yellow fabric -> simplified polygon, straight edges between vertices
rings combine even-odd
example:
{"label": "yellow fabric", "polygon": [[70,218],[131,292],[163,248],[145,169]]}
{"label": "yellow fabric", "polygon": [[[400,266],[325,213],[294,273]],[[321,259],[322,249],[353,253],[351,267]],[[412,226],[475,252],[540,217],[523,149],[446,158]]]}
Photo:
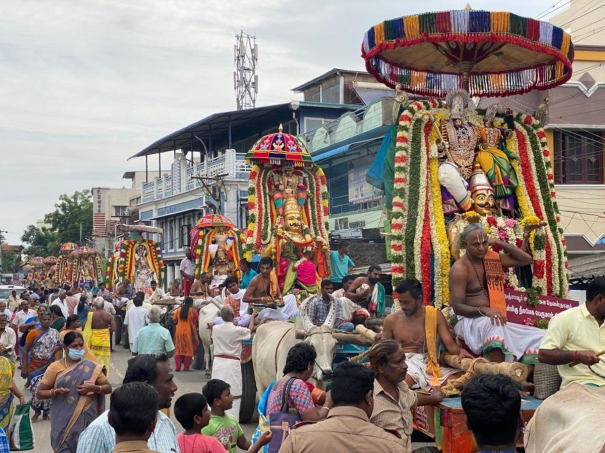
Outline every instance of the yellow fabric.
{"label": "yellow fabric", "polygon": [[[599,326],[597,320],[588,312],[587,307],[583,304],[578,307],[572,308],[556,315],[552,318],[539,349],[558,349],[572,352],[577,350],[599,352],[605,349],[605,323]],[[567,364],[556,366],[562,379],[561,389],[568,387],[573,381],[582,384],[591,384],[599,386],[605,386],[605,379],[595,375],[586,365],[578,365],[570,368]],[[597,373],[605,375],[605,365],[602,361],[592,367]]]}
{"label": "yellow fabric", "polygon": [[425,334],[427,350],[427,373],[432,375],[437,378],[441,377],[441,373],[438,361],[437,326],[437,317],[438,309],[432,306],[425,306]]}
{"label": "yellow fabric", "polygon": [[7,403],[12,394],[12,388],[13,376],[15,365],[9,358],[0,356],[0,416],[0,427],[6,431],[10,422],[12,415],[12,406]]}
{"label": "yellow fabric", "polygon": [[507,314],[504,287],[505,277],[500,260],[500,255],[493,251],[489,250],[484,257],[484,264],[488,289],[490,305],[490,308],[499,310],[506,319]]}
{"label": "yellow fabric", "polygon": [[110,351],[111,339],[109,329],[91,329],[90,338],[90,349],[96,357],[96,361],[104,366],[108,376],[110,364]]}
{"label": "yellow fabric", "polygon": [[270,274],[270,289],[269,289],[271,297],[275,298],[278,297],[279,292],[278,287],[278,281],[277,276],[274,270],[272,270]]}

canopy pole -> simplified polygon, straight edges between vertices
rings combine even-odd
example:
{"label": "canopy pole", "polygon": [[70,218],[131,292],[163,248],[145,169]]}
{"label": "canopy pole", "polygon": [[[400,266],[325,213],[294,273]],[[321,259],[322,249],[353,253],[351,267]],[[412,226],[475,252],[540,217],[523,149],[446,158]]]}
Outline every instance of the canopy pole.
{"label": "canopy pole", "polygon": [[146,179],[146,183],[148,183],[149,182],[148,177],[148,157],[149,156],[145,155],[145,165]]}
{"label": "canopy pole", "polygon": [[158,153],[159,172],[158,176],[161,177],[162,177],[161,160],[161,155],[162,154]]}
{"label": "canopy pole", "polygon": [[229,145],[228,148],[231,149],[232,149],[232,127],[231,118],[229,115],[228,120],[228,141]]}

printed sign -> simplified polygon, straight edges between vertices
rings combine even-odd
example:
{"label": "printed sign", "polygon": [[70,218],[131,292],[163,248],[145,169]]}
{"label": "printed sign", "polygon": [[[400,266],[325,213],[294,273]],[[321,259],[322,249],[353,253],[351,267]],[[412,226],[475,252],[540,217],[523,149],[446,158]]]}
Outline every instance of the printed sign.
{"label": "printed sign", "polygon": [[505,292],[505,298],[507,306],[507,321],[517,324],[527,324],[535,320],[549,320],[556,314],[571,308],[579,306],[579,301],[563,299],[547,296],[538,296],[539,304],[534,307],[527,304],[528,294],[521,292],[507,289]]}
{"label": "printed sign", "polygon": [[353,204],[363,203],[381,199],[383,196],[383,192],[367,183],[366,178],[366,173],[372,164],[372,163],[376,155],[371,155],[356,159],[355,159],[349,169],[348,174],[349,202]]}

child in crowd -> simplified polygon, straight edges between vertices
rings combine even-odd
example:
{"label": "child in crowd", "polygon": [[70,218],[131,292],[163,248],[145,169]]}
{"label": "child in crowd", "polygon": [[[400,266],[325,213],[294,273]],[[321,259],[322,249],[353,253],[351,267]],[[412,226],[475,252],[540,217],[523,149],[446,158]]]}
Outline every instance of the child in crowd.
{"label": "child in crowd", "polygon": [[[230,414],[225,413],[225,411],[231,409],[233,404],[233,397],[230,392],[230,385],[222,380],[216,379],[211,379],[202,389],[203,394],[211,408],[211,414],[210,419],[202,429],[202,434],[216,438],[223,447],[223,451],[226,450],[230,453],[236,453],[238,447],[242,450],[253,452],[258,452],[262,446],[266,445],[270,441],[271,435],[270,431],[263,436],[251,447],[251,442],[247,440],[237,418]],[[181,451],[184,453],[197,453],[197,450]]]}
{"label": "child in crowd", "polygon": [[148,448],[147,442],[155,428],[158,409],[158,393],[154,388],[144,382],[131,382],[121,386],[112,393],[110,400],[110,409],[108,415],[109,424],[115,430],[116,440],[116,446],[111,453],[160,453]]}

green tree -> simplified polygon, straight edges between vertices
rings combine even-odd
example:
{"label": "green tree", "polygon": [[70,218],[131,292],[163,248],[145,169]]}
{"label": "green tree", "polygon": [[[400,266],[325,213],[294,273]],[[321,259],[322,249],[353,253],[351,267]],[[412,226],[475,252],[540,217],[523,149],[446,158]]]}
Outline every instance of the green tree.
{"label": "green tree", "polygon": [[13,252],[2,252],[2,260],[1,264],[2,272],[7,273],[12,273],[18,271],[22,264],[21,257],[19,253]]}
{"label": "green tree", "polygon": [[56,211],[45,215],[45,222],[51,225],[52,231],[56,232],[60,243],[69,242],[75,242],[81,245],[89,243],[92,239],[93,225],[93,205],[91,193],[87,190],[82,191],[76,191],[71,197],[64,194],[60,196],[60,202],[55,205]]}
{"label": "green tree", "polygon": [[29,225],[20,239],[24,244],[28,244],[25,248],[24,253],[29,257],[41,256],[44,257],[51,255],[56,256],[58,253],[60,248],[61,242],[57,233],[45,227],[38,228],[33,225]]}

